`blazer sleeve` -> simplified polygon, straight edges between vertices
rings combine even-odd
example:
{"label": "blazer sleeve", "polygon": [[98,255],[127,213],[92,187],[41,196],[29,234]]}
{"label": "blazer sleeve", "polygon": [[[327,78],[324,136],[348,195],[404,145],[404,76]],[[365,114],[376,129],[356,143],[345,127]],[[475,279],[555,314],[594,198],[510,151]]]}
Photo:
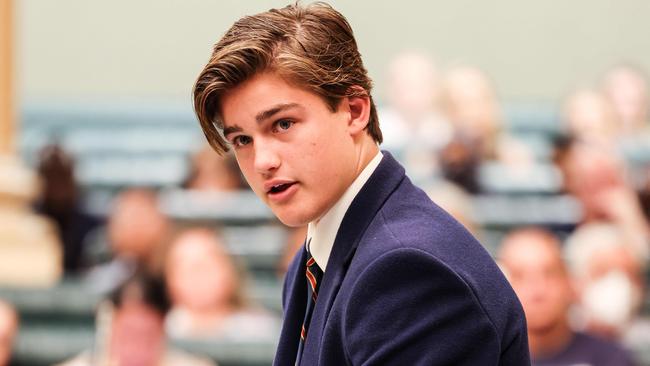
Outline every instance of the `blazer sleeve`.
{"label": "blazer sleeve", "polygon": [[354,286],[344,315],[343,330],[346,355],[351,365],[499,365],[500,341],[497,331],[480,304],[471,288],[454,272],[427,252],[412,249],[398,249],[385,253],[369,265],[358,278]]}

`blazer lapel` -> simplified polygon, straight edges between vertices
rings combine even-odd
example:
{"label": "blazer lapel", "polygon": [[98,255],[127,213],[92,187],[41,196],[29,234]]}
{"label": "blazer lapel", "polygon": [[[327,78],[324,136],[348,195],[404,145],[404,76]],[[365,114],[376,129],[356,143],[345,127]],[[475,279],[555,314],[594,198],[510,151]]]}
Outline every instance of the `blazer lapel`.
{"label": "blazer lapel", "polygon": [[348,267],[360,240],[370,223],[387,199],[405,177],[404,169],[388,152],[382,151],[384,157],[374,172],[354,199],[347,211],[339,228],[322,282],[319,289],[318,298],[309,327],[307,340],[303,353],[302,360],[311,360],[308,364],[316,364],[318,356],[322,335],[330,310],[345,276]]}
{"label": "blazer lapel", "polygon": [[275,357],[274,365],[293,365],[296,361],[301,329],[305,314],[307,293],[307,285],[304,266],[307,260],[307,252],[303,244],[299,253],[292,264],[285,280],[286,286],[283,295],[283,302],[284,318],[277,351]]}

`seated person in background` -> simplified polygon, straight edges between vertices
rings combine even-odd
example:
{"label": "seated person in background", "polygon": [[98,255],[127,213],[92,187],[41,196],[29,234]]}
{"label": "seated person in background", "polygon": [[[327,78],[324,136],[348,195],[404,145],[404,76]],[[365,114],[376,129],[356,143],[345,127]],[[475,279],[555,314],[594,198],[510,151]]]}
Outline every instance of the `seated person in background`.
{"label": "seated person in background", "polygon": [[436,172],[437,166],[436,156],[438,151],[448,143],[453,133],[452,126],[443,116],[439,108],[440,85],[436,68],[432,60],[424,54],[413,52],[405,52],[396,56],[391,62],[388,72],[388,86],[386,90],[387,104],[378,110],[379,117],[381,121],[384,140],[382,146],[396,155],[405,165],[407,174],[415,181],[430,181]]}
{"label": "seated person in background", "polygon": [[480,193],[481,189],[479,182],[479,173],[482,156],[478,146],[474,144],[471,140],[461,135],[457,135],[440,151],[439,158],[440,169],[443,178],[459,186],[470,194],[476,194]]}
{"label": "seated person in background", "polygon": [[100,306],[96,344],[93,352],[87,351],[59,366],[113,365],[172,366],[202,366],[215,365],[212,361],[192,356],[180,351],[170,349],[167,345],[164,327],[164,317],[169,308],[169,301],[165,292],[164,284],[158,280],[142,273],[136,273],[111,294],[108,300],[109,306]]}
{"label": "seated person in background", "polygon": [[650,110],[650,98],[647,78],[641,70],[628,65],[620,65],[613,68],[606,73],[602,85],[602,89],[604,94],[611,104],[620,124],[621,135],[625,138],[637,138],[639,134],[647,136],[649,132],[649,119],[648,114]]}
{"label": "seated person in background", "polygon": [[575,139],[596,145],[602,148],[615,149],[620,131],[620,127],[617,121],[617,117],[611,104],[603,95],[594,90],[586,89],[582,89],[571,94],[564,103],[563,110],[563,120],[566,132]]}
{"label": "seated person in background", "polygon": [[0,154],[0,286],[20,287],[25,286],[37,287],[52,286],[58,282],[63,272],[62,247],[58,238],[55,225],[48,218],[34,213],[31,204],[37,196],[39,188],[36,174],[22,166],[15,157]]}
{"label": "seated person in background", "polygon": [[18,316],[14,308],[9,304],[0,300],[0,366],[10,366],[11,364],[12,353],[14,341],[18,331],[19,325],[19,321]]}
{"label": "seated person in background", "polygon": [[478,68],[464,66],[457,66],[448,71],[444,81],[442,99],[447,118],[451,121],[457,134],[464,136],[478,145],[481,157],[489,159],[495,158],[497,139],[502,126],[502,116],[495,92],[488,77]]}
{"label": "seated person in background", "polygon": [[247,184],[241,175],[235,158],[232,154],[228,154],[221,156],[214,151],[208,144],[204,144],[191,158],[191,168],[190,175],[184,183],[183,188],[187,189],[208,192],[221,192],[234,191],[248,188]]}
{"label": "seated person in background", "polygon": [[580,227],[567,239],[566,251],[580,297],[581,309],[581,324],[586,330],[602,336],[620,340],[630,348],[650,349],[650,320],[640,316],[644,295],[644,270],[642,264],[620,229],[610,224],[592,223]]}
{"label": "seated person in background", "polygon": [[244,299],[241,279],[233,261],[226,251],[222,239],[209,229],[196,228],[184,231],[171,243],[166,260],[165,274],[173,307],[166,320],[166,328],[169,335],[175,338],[217,338],[235,340],[274,340],[279,330],[279,321],[262,309],[249,306]]}
{"label": "seated person in background", "polygon": [[99,226],[101,220],[83,211],[81,203],[80,191],[74,176],[74,161],[59,145],[51,145],[45,147],[40,153],[40,159],[38,170],[43,186],[43,190],[40,199],[37,203],[36,208],[40,213],[47,216],[56,224],[59,238],[63,246],[63,263],[64,271],[68,274],[74,274],[80,271],[88,263],[84,263],[84,244],[87,235]]}
{"label": "seated person in background", "polygon": [[582,223],[607,222],[618,226],[627,237],[626,242],[630,244],[639,258],[647,258],[650,251],[647,240],[650,236],[650,229],[644,215],[639,198],[628,182],[625,175],[626,167],[623,160],[612,150],[607,150],[596,145],[573,140],[567,144],[556,157],[556,162],[562,172],[564,183],[564,190],[575,197],[582,206],[583,214]]}
{"label": "seated person in background", "polygon": [[501,245],[498,256],[501,266],[523,305],[527,320],[529,344],[533,366],[561,366],[580,365],[605,366],[620,366],[633,365],[630,356],[615,343],[589,335],[573,331],[569,319],[569,310],[575,298],[569,274],[563,261],[559,240],[552,234],[542,229],[528,228],[515,231],[507,235]]}
{"label": "seated person in background", "polygon": [[441,160],[446,178],[460,183],[470,192],[475,193],[477,189],[452,178],[450,174],[452,166],[449,162],[459,161],[458,156],[454,157],[453,152],[459,154],[459,149],[466,145],[465,149],[473,155],[477,166],[486,161],[495,161],[508,168],[508,174],[519,175],[524,174],[533,167],[534,157],[530,148],[505,130],[501,108],[497,95],[491,82],[485,73],[475,67],[463,66],[458,66],[449,70],[445,78],[442,96],[443,104],[447,119],[451,122],[454,128],[454,135],[448,146],[443,149]]}
{"label": "seated person in background", "polygon": [[108,238],[111,250],[114,256],[109,263],[97,266],[90,271],[87,278],[88,284],[94,292],[105,293],[109,292],[135,272],[136,268],[142,268],[151,273],[159,274],[162,270],[162,251],[170,229],[170,225],[167,218],[160,210],[156,194],[152,191],[144,189],[129,189],[119,194],[114,201],[108,223]]}

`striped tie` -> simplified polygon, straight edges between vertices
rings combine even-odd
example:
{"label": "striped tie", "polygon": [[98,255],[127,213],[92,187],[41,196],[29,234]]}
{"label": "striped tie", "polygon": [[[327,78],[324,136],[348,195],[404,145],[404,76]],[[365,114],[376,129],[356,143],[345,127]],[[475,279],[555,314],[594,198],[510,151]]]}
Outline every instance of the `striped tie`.
{"label": "striped tie", "polygon": [[[300,339],[296,362],[296,365],[299,365],[307,335],[308,328],[315,305],[317,298],[318,289],[323,275],[323,273],[314,259],[310,254],[306,264],[307,291],[308,295],[305,316],[301,330]],[[306,247],[309,248],[309,242]]]}

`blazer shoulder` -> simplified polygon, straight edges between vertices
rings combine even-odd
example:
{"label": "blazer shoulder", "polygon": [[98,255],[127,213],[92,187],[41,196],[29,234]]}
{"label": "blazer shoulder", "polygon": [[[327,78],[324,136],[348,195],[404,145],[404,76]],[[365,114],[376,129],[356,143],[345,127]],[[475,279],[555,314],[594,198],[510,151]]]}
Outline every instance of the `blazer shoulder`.
{"label": "blazer shoulder", "polygon": [[[391,286],[387,284],[394,282],[396,287],[402,286],[406,293],[413,286],[417,287],[419,281],[426,282],[431,291],[428,300],[439,301],[444,298],[445,291],[435,291],[433,283],[439,281],[443,281],[448,292],[457,291],[465,294],[465,300],[471,300],[486,318],[498,334],[497,326],[492,322],[492,317],[482,303],[481,299],[482,295],[470,284],[466,280],[458,271],[428,251],[416,247],[402,246],[390,250],[382,254],[371,262],[358,277],[354,286],[360,286],[365,287],[372,286],[373,282],[378,282],[380,286]],[[450,291],[451,288],[457,289]]]}
{"label": "blazer shoulder", "polygon": [[409,258],[422,257],[431,266],[435,267],[457,286],[463,286],[493,325],[501,338],[503,348],[512,343],[525,338],[526,326],[522,307],[514,292],[503,274],[487,251],[465,228],[446,212],[435,204],[420,189],[405,181],[391,196],[375,217],[360,243],[354,258],[366,266],[381,255],[385,261],[392,262],[392,256],[401,257],[407,252]]}
{"label": "blazer shoulder", "polygon": [[[344,345],[347,357],[355,364],[476,364],[481,361],[496,365],[502,349],[501,335],[471,289],[460,276],[429,253],[417,248],[396,248],[379,256],[369,263],[351,286],[342,319]],[[474,346],[474,352],[466,352]]]}

